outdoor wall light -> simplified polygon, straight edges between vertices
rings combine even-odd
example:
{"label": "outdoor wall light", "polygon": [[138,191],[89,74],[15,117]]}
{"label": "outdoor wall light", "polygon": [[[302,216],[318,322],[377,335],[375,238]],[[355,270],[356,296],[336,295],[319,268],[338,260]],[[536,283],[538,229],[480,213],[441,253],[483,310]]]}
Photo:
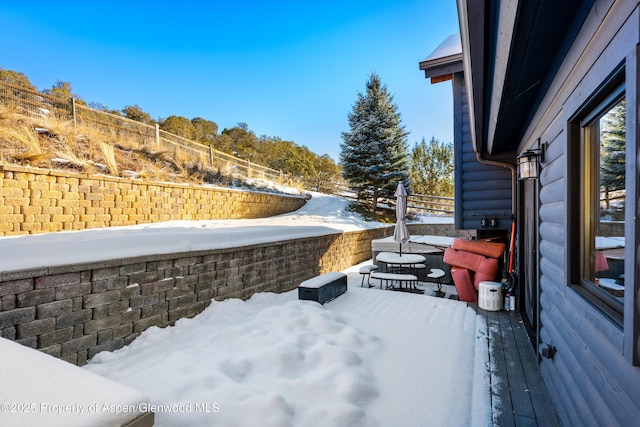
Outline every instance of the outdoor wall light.
{"label": "outdoor wall light", "polygon": [[540,166],[545,160],[546,143],[541,145],[540,140],[538,137],[538,149],[529,149],[517,157],[518,167],[518,176],[520,180],[535,179],[539,179],[540,170]]}

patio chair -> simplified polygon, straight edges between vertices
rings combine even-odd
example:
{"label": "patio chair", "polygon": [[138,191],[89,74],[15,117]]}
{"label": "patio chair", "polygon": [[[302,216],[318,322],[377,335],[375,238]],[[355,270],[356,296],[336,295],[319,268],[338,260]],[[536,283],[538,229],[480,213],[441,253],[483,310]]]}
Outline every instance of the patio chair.
{"label": "patio chair", "polygon": [[426,276],[430,279],[436,280],[435,281],[437,285],[438,291],[439,292],[443,291],[442,290],[442,279],[445,275],[445,274],[444,270],[436,268],[432,268],[430,273]]}
{"label": "patio chair", "polygon": [[502,256],[506,245],[499,243],[483,241],[467,241],[459,239],[455,239],[452,247],[446,250],[443,258],[444,262],[452,266],[451,273],[460,301],[477,302],[477,292],[481,281],[494,281],[499,271],[499,263],[498,258]]}
{"label": "patio chair", "polygon": [[362,276],[362,280],[361,287],[365,287],[364,286],[365,277],[367,279],[367,283],[369,287],[373,287],[374,286],[370,284],[370,277],[371,273],[375,271],[379,268],[377,265],[373,264],[372,265],[368,265],[362,266],[359,270],[359,272]]}

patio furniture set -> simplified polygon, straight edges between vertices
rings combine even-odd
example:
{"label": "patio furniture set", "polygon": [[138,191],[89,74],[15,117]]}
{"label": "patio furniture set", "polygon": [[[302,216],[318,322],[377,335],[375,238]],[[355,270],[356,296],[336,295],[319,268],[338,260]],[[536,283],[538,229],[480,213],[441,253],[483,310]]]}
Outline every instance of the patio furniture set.
{"label": "patio furniture set", "polygon": [[[361,267],[359,272],[362,276],[362,281],[361,286],[364,287],[365,279],[369,287],[375,287],[371,283],[371,279],[376,279],[380,281],[380,288],[402,290],[412,292],[420,293],[424,292],[416,287],[419,281],[418,274],[418,270],[423,270],[427,269],[425,256],[418,254],[403,254],[392,252],[381,252],[377,256],[375,261],[386,264],[386,271],[379,271],[378,265],[374,264]],[[442,269],[432,268],[426,276],[437,284],[438,292],[442,293],[442,283],[441,279],[446,275]]]}
{"label": "patio furniture set", "polygon": [[412,236],[402,247],[390,237],[372,241],[372,249],[375,264],[362,267],[359,273],[363,276],[361,286],[366,282],[372,288],[371,279],[380,280],[380,288],[393,289],[420,293],[424,292],[416,287],[419,282],[435,282],[437,286],[437,295],[442,296],[442,284],[453,282],[460,301],[478,302],[478,293],[483,283],[487,287],[498,283],[494,282],[499,271],[499,263],[505,249],[505,244],[483,240],[467,240],[438,236]]}
{"label": "patio furniture set", "polygon": [[[499,285],[495,280],[499,267],[499,260],[505,249],[504,244],[486,241],[469,241],[439,236],[413,236],[407,243],[409,253],[394,250],[392,238],[372,240],[373,264],[363,266],[358,270],[362,277],[361,286],[374,287],[379,284],[380,289],[395,290],[414,293],[425,293],[418,286],[420,282],[431,282],[437,285],[436,296],[443,297],[442,285],[449,282],[447,278],[452,277],[460,301],[478,302],[478,291],[484,283],[487,292],[493,291],[492,284]],[[329,272],[304,281],[299,286],[299,299],[313,300],[323,304],[347,291],[347,281],[345,273]],[[494,303],[494,291],[482,300],[488,303]],[[371,282],[378,279],[379,283]]]}
{"label": "patio furniture set", "polygon": [[444,251],[453,244],[453,238],[439,236],[417,235],[411,237],[401,245],[391,237],[373,240],[372,244],[373,264],[364,266],[359,270],[362,277],[361,287],[366,282],[369,287],[375,287],[378,283],[372,284],[371,279],[379,280],[380,289],[391,289],[417,293],[424,293],[423,289],[418,288],[419,282],[434,282],[437,287],[436,295],[443,296],[442,287],[443,283],[447,283],[448,269],[442,262]]}

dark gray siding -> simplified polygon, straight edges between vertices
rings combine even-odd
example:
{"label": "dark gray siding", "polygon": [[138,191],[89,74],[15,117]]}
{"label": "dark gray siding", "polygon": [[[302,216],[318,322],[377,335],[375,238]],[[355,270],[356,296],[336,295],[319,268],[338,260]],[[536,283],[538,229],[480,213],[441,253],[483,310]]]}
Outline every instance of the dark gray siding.
{"label": "dark gray siding", "polygon": [[486,229],[509,230],[511,226],[511,170],[498,166],[486,165],[479,163],[473,150],[470,126],[468,102],[466,89],[462,73],[456,73],[453,80],[454,102],[454,124],[455,134],[454,139],[455,161],[455,229],[475,229],[482,230],[481,220],[495,218],[497,222],[497,227]]}
{"label": "dark gray siding", "polygon": [[[637,204],[627,204],[628,225],[627,243],[625,251],[627,282],[624,326],[622,330],[571,288],[569,256],[572,246],[569,234],[568,212],[571,193],[577,186],[577,177],[570,177],[568,122],[617,65],[626,61],[627,114],[628,123],[627,146],[637,157],[638,138],[637,134],[638,52],[640,17],[637,1],[604,0],[596,2],[573,44],[525,134],[523,148],[532,147],[537,138],[550,143],[540,181],[539,229],[540,233],[540,325],[541,342],[557,347],[554,359],[542,359],[540,367],[552,400],[564,425],[599,426],[636,426],[640,417],[640,368],[631,363],[638,353],[638,260],[638,235]],[[635,174],[632,187],[626,189],[637,195],[637,163],[628,169]]]}

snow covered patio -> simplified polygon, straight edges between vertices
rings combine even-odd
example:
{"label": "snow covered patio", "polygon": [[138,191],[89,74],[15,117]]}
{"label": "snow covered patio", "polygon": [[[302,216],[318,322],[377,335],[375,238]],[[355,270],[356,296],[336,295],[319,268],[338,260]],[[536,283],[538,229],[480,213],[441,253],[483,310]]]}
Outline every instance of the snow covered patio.
{"label": "snow covered patio", "polygon": [[[232,299],[214,303],[196,318],[179,320],[174,327],[149,329],[130,345],[120,350],[100,353],[85,368],[67,367],[97,374],[138,392],[150,401],[148,407],[156,408],[155,425],[217,425],[252,426],[258,420],[272,426],[349,426],[424,425],[443,426],[534,425],[555,426],[557,422],[547,396],[519,315],[508,312],[486,312],[458,301],[415,294],[360,287],[359,265],[345,271],[350,285],[346,293],[324,305],[298,299],[296,290],[280,294],[264,293],[255,295],[248,301]],[[31,422],[50,425],[94,425],[106,415],[86,412],[70,418],[48,413],[12,414],[12,418],[0,417],[12,425],[25,425]],[[59,381],[44,388],[55,391],[55,403],[73,405],[74,390],[75,380],[61,385]],[[46,403],[47,391],[41,390],[34,399]],[[52,369],[63,361],[40,354],[51,361]],[[104,390],[111,394],[118,390],[115,383]],[[27,389],[29,384],[14,385],[12,395],[17,387]],[[90,395],[100,401],[101,391]],[[95,402],[82,398],[87,407]],[[24,390],[19,395],[28,400]],[[46,370],[46,362],[38,368]]]}
{"label": "snow covered patio", "polygon": [[[311,301],[299,301],[296,289],[281,294],[259,293],[246,301],[234,298],[213,303],[195,318],[178,320],[174,327],[152,327],[121,350],[99,353],[81,370],[98,374],[139,391],[156,407],[168,409],[155,412],[156,425],[253,425],[296,426],[477,425],[515,425],[516,420],[551,426],[542,415],[550,413],[534,360],[524,370],[521,365],[525,357],[534,358],[517,314],[504,312],[486,313],[459,301],[362,287],[358,264],[348,269],[349,291],[323,306]],[[150,251],[190,251],[228,243],[227,235],[242,244],[291,236],[306,238],[334,226],[343,230],[371,227],[344,210],[345,202],[334,197],[316,195],[301,211],[269,219],[178,223],[2,239],[0,271],[31,267],[24,262],[37,262],[49,266],[71,261],[85,262],[125,253],[132,257]],[[76,387],[72,381],[50,385],[56,396],[65,396],[65,389]],[[43,419],[47,425],[67,424],[55,416]],[[14,387],[30,387],[22,382],[7,389],[7,382],[0,382],[9,397]],[[31,420],[22,417],[16,425],[27,425]],[[509,349],[517,342],[515,352]]]}
{"label": "snow covered patio", "polygon": [[216,405],[218,413],[191,411],[156,413],[156,425],[255,425],[256,420],[275,426],[337,426],[438,425],[485,426],[492,423],[486,328],[485,320],[465,303],[434,297],[360,287],[360,276],[356,266],[347,270],[349,285],[347,293],[322,306],[314,302],[299,301],[296,290],[280,294],[257,294],[247,301],[233,299],[214,303],[196,318],[179,320],[174,327],[149,329],[129,346],[111,353],[102,352],[83,368],[139,390],[155,404],[171,404],[189,407]]}
{"label": "snow covered patio", "polygon": [[[311,301],[299,301],[295,290],[282,294],[257,294],[248,301],[228,300],[214,304],[196,318],[180,320],[174,327],[148,330],[130,346],[112,353],[101,353],[83,368],[139,390],[158,405],[171,404],[192,409],[156,414],[156,425],[254,425],[257,419],[274,426],[384,426],[390,425],[477,426],[519,424],[552,426],[557,424],[518,313],[486,312],[464,302],[415,294],[360,287],[359,265],[346,270],[349,286],[347,293],[322,306]],[[214,406],[217,412],[195,412],[192,408]]]}

